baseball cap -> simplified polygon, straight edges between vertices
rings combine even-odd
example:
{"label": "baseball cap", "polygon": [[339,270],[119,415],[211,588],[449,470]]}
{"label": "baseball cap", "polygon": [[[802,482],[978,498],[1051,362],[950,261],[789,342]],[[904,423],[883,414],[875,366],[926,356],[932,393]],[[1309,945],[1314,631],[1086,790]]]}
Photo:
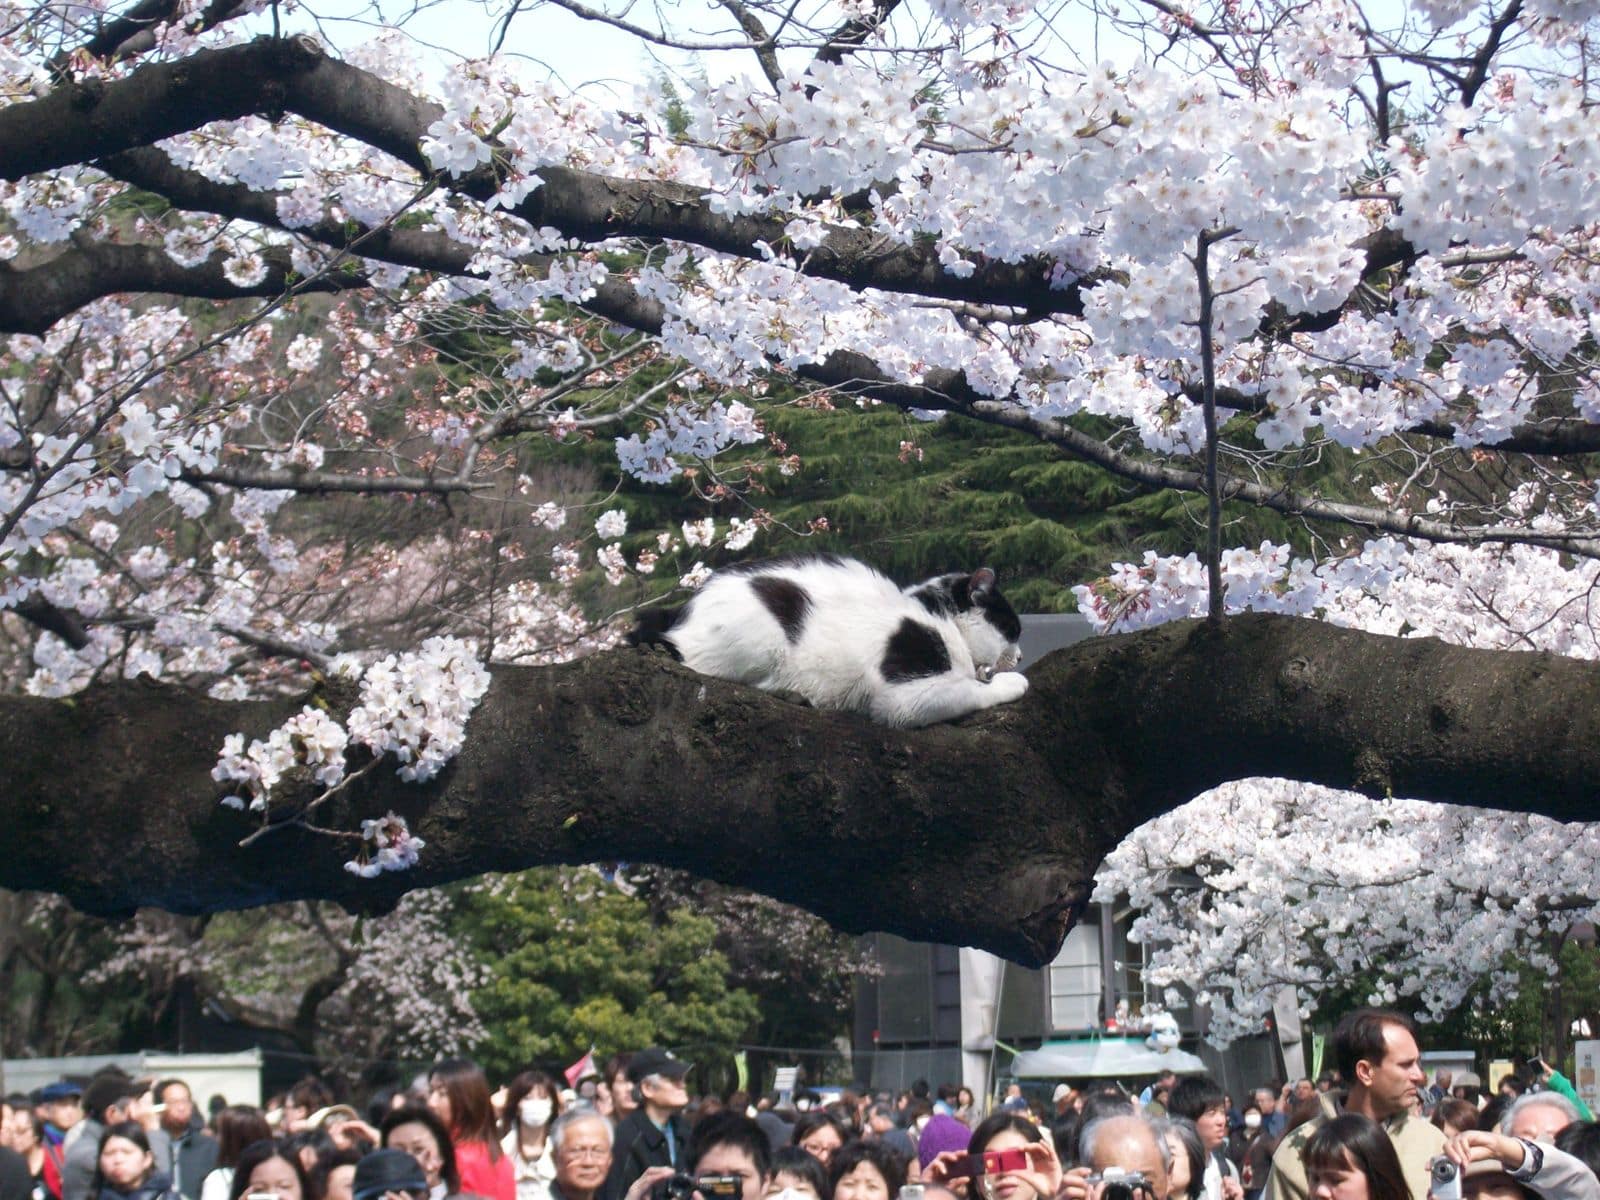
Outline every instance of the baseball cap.
{"label": "baseball cap", "polygon": [[1060,1083],[1054,1090],[1052,1097],[1052,1103],[1058,1103],[1072,1094],[1072,1088],[1064,1083]]}
{"label": "baseball cap", "polygon": [[677,1058],[664,1048],[650,1047],[635,1054],[628,1065],[627,1074],[630,1082],[639,1083],[648,1077],[657,1075],[680,1081],[694,1065]]}
{"label": "baseball cap", "polygon": [[428,1184],[421,1167],[411,1155],[393,1148],[383,1148],[365,1155],[357,1163],[351,1186],[354,1200],[366,1200],[390,1191],[428,1191]]}
{"label": "baseball cap", "polygon": [[38,1104],[54,1103],[70,1099],[81,1097],[83,1093],[83,1087],[70,1081],[65,1080],[41,1086],[30,1097],[33,1103]]}

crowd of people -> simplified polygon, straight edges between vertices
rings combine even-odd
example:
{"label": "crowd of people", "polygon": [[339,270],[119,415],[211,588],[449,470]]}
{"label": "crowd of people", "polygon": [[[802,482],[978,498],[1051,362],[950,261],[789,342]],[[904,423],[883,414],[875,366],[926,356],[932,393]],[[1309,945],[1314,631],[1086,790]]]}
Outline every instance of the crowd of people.
{"label": "crowd of people", "polygon": [[967,1088],[918,1084],[898,1095],[847,1090],[830,1101],[804,1090],[791,1096],[689,1095],[689,1064],[658,1046],[616,1057],[586,1079],[527,1069],[495,1091],[479,1066],[461,1058],[442,1062],[408,1089],[379,1093],[362,1114],[312,1077],[258,1108],[214,1100],[207,1120],[182,1079],[135,1079],[115,1070],[5,1098],[0,1155],[0,1200],[1600,1200],[1600,1128],[1564,1077],[1537,1059],[1486,1096],[1475,1081],[1423,1076],[1416,1027],[1404,1014],[1369,1008],[1346,1017],[1333,1034],[1337,1074],[1259,1087],[1239,1104],[1209,1077],[1162,1075],[1136,1095],[1111,1082],[1056,1087],[1050,1105],[1030,1100],[1016,1084],[986,1114]]}

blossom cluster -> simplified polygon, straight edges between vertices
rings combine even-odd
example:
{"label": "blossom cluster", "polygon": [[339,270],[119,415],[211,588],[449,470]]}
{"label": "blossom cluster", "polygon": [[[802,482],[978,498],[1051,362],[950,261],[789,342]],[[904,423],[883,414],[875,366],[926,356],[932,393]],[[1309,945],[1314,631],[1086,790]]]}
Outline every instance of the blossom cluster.
{"label": "blossom cluster", "polygon": [[[282,725],[246,746],[241,732],[226,737],[212,778],[236,786],[221,802],[231,807],[267,813],[290,772],[302,765],[324,790],[312,804],[320,803],[346,779],[349,751],[358,746],[368,749],[374,762],[391,753],[400,764],[398,775],[408,781],[427,781],[461,750],[469,717],[487,690],[490,677],[467,643],[455,638],[437,637],[426,640],[415,652],[387,656],[362,670],[348,658],[337,663],[339,673],[360,676],[360,699],[343,725],[319,708],[308,705]],[[381,819],[362,821],[361,839],[372,844],[372,852],[346,864],[349,870],[365,877],[413,866],[425,843],[411,834],[405,820],[392,813]]]}

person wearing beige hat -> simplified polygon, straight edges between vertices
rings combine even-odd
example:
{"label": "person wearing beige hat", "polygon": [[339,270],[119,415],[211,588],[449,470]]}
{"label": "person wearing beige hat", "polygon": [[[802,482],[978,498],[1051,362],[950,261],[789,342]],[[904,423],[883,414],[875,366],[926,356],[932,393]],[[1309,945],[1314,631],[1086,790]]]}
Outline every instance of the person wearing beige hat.
{"label": "person wearing beige hat", "polygon": [[1460,1168],[1462,1200],[1600,1200],[1600,1180],[1581,1160],[1551,1145],[1486,1130],[1468,1130],[1454,1136],[1445,1144],[1443,1156]]}

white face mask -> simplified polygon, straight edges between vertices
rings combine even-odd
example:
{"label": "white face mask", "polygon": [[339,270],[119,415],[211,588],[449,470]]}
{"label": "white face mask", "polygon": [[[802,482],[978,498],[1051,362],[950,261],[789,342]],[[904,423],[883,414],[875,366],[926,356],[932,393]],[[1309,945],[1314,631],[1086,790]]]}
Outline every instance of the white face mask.
{"label": "white face mask", "polygon": [[530,1097],[521,1101],[518,1106],[519,1119],[525,1125],[532,1127],[541,1127],[549,1122],[553,1109],[552,1101],[547,1098],[536,1098]]}
{"label": "white face mask", "polygon": [[1262,1116],[1258,1113],[1246,1113],[1243,1120],[1245,1127],[1253,1129],[1261,1126]]}
{"label": "white face mask", "polygon": [[920,1133],[924,1131],[926,1126],[931,1118],[926,1116],[917,1117],[914,1123],[917,1130]]}

